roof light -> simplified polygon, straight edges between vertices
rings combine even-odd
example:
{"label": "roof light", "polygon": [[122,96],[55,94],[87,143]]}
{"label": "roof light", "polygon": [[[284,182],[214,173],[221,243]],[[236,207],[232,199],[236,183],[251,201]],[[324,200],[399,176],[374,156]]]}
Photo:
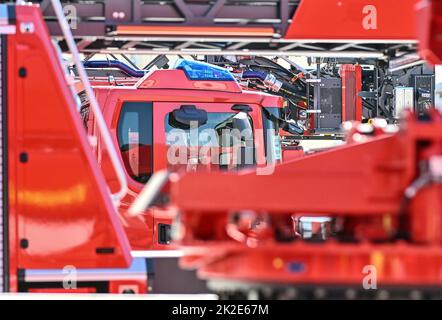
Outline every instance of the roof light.
{"label": "roof light", "polygon": [[189,60],[179,59],[175,65],[175,69],[179,69],[184,71],[188,79],[193,80],[206,80],[213,81],[211,80],[220,81],[235,81],[235,80],[231,73],[227,70],[223,68],[217,66],[202,62]]}

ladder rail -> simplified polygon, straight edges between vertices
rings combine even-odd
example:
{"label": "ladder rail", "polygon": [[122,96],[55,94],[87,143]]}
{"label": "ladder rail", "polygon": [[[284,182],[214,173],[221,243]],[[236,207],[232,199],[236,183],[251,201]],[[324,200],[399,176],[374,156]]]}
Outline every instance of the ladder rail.
{"label": "ladder rail", "polygon": [[105,146],[118,179],[120,186],[119,190],[111,195],[112,200],[116,203],[126,195],[128,188],[127,180],[124,169],[119,157],[103,115],[91,86],[90,82],[80,57],[79,52],[74,39],[67,20],[64,14],[63,8],[59,0],[51,0],[53,8],[55,12],[67,45],[70,51],[80,79],[83,83],[86,94],[89,99],[91,109],[95,116],[100,134],[101,134]]}

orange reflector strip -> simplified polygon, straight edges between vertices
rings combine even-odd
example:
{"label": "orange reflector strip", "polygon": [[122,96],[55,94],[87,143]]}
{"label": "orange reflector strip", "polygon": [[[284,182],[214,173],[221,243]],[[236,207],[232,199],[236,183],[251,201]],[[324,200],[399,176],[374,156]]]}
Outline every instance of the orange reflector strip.
{"label": "orange reflector strip", "polygon": [[156,35],[169,36],[173,35],[188,36],[264,36],[269,37],[274,35],[274,30],[270,27],[206,27],[184,26],[131,26],[117,26],[116,31],[117,35]]}

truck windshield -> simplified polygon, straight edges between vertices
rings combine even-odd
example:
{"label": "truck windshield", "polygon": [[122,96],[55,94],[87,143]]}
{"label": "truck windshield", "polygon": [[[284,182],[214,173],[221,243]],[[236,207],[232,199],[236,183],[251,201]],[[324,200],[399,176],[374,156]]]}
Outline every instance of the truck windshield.
{"label": "truck windshield", "polygon": [[[187,128],[174,121],[172,112],[166,115],[165,119],[166,141],[168,147],[167,158],[169,167],[173,168],[185,166],[187,170],[192,170],[202,166],[209,167],[217,167],[223,169],[232,169],[242,167],[244,163],[253,164],[254,160],[253,134],[252,130],[244,130],[235,128],[238,124],[238,113],[234,112],[207,112],[207,122],[196,128]],[[247,159],[244,155],[244,150],[251,150],[252,156]],[[251,123],[250,117],[246,115],[245,121]]]}

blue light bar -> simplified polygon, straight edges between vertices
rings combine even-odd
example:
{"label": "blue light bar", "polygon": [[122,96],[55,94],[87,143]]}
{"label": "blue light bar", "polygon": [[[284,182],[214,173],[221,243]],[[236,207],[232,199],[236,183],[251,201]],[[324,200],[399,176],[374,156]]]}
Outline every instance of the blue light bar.
{"label": "blue light bar", "polygon": [[217,66],[202,62],[182,59],[178,59],[175,64],[175,69],[179,69],[184,71],[188,79],[193,80],[204,80],[213,81],[211,80],[220,81],[235,81],[235,80],[231,73],[227,70],[223,68]]}

